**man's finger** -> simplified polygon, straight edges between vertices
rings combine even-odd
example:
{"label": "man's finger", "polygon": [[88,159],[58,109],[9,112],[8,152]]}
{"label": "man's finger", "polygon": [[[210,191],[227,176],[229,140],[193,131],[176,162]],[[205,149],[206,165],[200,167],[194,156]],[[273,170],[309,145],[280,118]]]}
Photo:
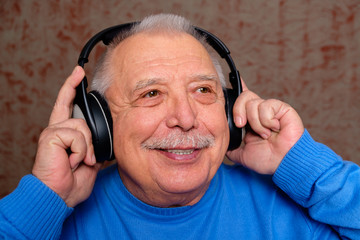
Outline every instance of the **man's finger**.
{"label": "man's finger", "polygon": [[267,128],[273,130],[271,131],[278,132],[280,129],[280,122],[279,120],[281,116],[277,116],[279,112],[283,112],[284,110],[288,105],[278,100],[272,99],[271,99],[264,101],[259,107],[259,117],[262,125]]}
{"label": "man's finger", "polygon": [[236,126],[240,128],[245,126],[247,122],[247,113],[246,106],[248,102],[258,99],[261,99],[256,94],[248,90],[245,90],[236,100],[233,109],[233,115]]}
{"label": "man's finger", "polygon": [[266,101],[258,97],[258,99],[254,99],[246,103],[246,108],[247,120],[251,128],[254,132],[262,137],[262,138],[266,139],[271,136],[269,135],[271,134],[270,130],[265,127],[261,121],[260,116],[261,116],[259,107]]}
{"label": "man's finger", "polygon": [[73,129],[80,132],[84,137],[85,142],[87,147],[87,151],[86,156],[83,160],[88,165],[93,165],[96,163],[93,146],[92,143],[92,136],[90,130],[87,125],[85,121],[86,120],[78,119],[70,119],[66,121],[63,121],[62,123],[50,126],[49,128],[66,128]]}
{"label": "man's finger", "polygon": [[69,76],[60,90],[52,112],[50,117],[49,124],[50,125],[64,121],[70,118],[72,110],[72,104],[76,94],[76,88],[80,83],[83,78],[84,78],[85,74],[84,70],[79,66],[76,66],[71,75]]}

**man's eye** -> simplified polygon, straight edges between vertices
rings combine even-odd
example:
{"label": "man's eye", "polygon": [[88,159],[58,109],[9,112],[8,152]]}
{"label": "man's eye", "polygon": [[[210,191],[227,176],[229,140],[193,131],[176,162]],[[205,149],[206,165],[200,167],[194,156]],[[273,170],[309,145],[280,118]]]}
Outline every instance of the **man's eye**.
{"label": "man's eye", "polygon": [[149,98],[158,96],[159,92],[157,90],[153,90],[144,95],[144,97],[148,97]]}
{"label": "man's eye", "polygon": [[210,89],[206,87],[201,87],[197,90],[201,93],[209,93],[210,91]]}

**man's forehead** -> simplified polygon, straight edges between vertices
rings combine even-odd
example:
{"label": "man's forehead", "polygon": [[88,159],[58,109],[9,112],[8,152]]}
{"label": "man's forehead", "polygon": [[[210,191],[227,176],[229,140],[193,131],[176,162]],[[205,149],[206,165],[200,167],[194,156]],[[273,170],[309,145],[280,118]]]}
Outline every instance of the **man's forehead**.
{"label": "man's forehead", "polygon": [[132,82],[129,87],[134,90],[143,88],[150,85],[161,82],[161,80],[168,80],[173,77],[174,72],[188,79],[220,81],[209,54],[200,42],[188,34],[181,34],[177,36],[172,36],[161,34],[139,33],[126,39],[118,45],[114,52],[111,65],[116,76],[121,76],[122,81]]}

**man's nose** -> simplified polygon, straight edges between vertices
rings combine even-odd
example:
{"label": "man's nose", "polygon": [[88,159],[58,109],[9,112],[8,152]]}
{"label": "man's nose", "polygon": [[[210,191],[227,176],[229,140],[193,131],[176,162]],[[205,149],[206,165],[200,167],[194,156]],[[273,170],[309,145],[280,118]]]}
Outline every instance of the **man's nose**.
{"label": "man's nose", "polygon": [[197,127],[198,122],[197,121],[197,112],[195,104],[189,97],[182,96],[184,97],[177,97],[172,99],[170,104],[169,105],[167,122],[167,126],[170,128],[178,127],[182,129],[184,131],[188,131],[192,129]]}

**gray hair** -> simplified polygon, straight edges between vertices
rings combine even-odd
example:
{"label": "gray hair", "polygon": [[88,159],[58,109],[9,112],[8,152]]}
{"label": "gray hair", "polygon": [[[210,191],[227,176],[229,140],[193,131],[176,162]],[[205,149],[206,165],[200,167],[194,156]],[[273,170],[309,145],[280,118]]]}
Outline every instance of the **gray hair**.
{"label": "gray hair", "polygon": [[111,63],[110,59],[114,49],[124,39],[133,35],[144,32],[158,32],[181,33],[186,33],[192,36],[202,44],[208,52],[210,56],[220,80],[222,87],[225,88],[226,84],[225,78],[220,64],[218,58],[219,57],[208,43],[207,43],[205,38],[197,32],[189,21],[183,17],[171,14],[159,14],[155,15],[152,15],[145,18],[138,24],[134,25],[130,30],[119,33],[109,45],[99,61],[98,62],[95,68],[94,76],[91,85],[91,89],[97,91],[104,96],[106,91],[110,86],[114,78],[109,70]]}

